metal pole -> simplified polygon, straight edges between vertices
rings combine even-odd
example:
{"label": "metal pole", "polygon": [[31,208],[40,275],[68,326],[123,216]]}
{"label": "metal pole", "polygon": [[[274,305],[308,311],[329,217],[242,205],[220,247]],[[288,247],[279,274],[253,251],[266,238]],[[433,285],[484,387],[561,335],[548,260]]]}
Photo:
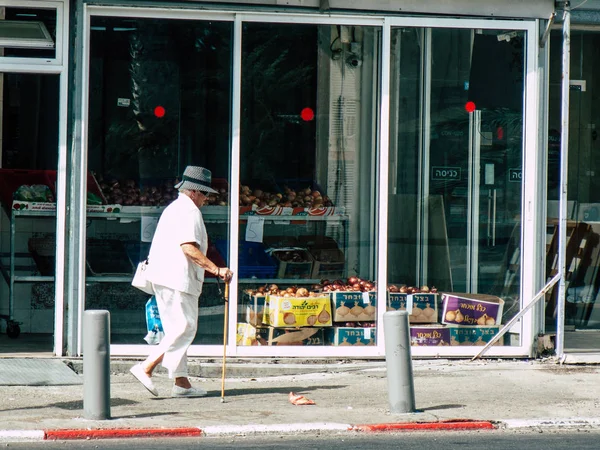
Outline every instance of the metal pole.
{"label": "metal pole", "polygon": [[105,310],[86,310],[83,315],[83,361],[84,383],[84,415],[86,419],[95,420],[105,420],[111,418],[110,413],[110,319],[109,312]]}
{"label": "metal pole", "polygon": [[224,297],[225,303],[224,314],[223,347],[222,373],[221,386],[221,403],[224,403],[225,387],[226,361],[226,353],[228,324],[229,302],[229,281],[227,281],[225,285],[225,293]]}
{"label": "metal pole", "polygon": [[569,133],[569,99],[570,77],[570,9],[569,2],[564,2],[563,32],[562,85],[561,121],[560,184],[559,219],[558,230],[559,234],[558,249],[558,271],[561,275],[556,303],[557,312],[556,317],[556,357],[563,358],[564,349],[565,294],[566,246],[567,205],[568,155]]}
{"label": "metal pole", "polygon": [[408,413],[415,412],[415,400],[410,343],[410,331],[407,311],[390,311],[383,314],[388,390],[390,408],[390,412],[395,414],[400,413]]}

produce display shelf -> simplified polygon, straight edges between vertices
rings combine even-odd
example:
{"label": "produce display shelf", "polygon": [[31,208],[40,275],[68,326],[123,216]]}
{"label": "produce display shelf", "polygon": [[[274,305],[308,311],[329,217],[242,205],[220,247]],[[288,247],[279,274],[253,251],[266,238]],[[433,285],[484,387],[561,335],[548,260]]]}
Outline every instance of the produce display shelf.
{"label": "produce display shelf", "polygon": [[53,282],[54,280],[54,276],[14,276],[14,278],[13,278],[15,282]]}
{"label": "produce display shelf", "polygon": [[[305,221],[316,222],[324,221],[331,222],[343,222],[348,220],[348,215],[310,216],[272,215],[258,215],[254,216],[246,215],[239,215],[240,221],[247,221],[249,217],[261,217],[266,223],[279,222]],[[142,211],[138,209],[130,210],[129,207],[124,207],[119,213],[95,212],[87,212],[86,217],[93,218],[116,219],[128,219],[135,220],[144,217],[160,217],[164,208],[150,208]],[[227,207],[209,206],[202,209],[203,218],[208,222],[228,222],[230,218]],[[56,210],[12,210],[12,215],[16,217],[52,217],[56,215]]]}

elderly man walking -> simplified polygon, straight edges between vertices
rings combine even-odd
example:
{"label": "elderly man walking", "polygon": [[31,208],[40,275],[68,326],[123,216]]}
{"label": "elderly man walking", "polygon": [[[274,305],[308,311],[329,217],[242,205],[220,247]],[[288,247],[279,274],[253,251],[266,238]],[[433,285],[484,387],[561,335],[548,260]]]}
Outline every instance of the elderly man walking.
{"label": "elderly man walking", "polygon": [[185,170],[181,182],[174,186],[179,190],[179,196],[163,212],[159,220],[151,246],[148,259],[148,279],[153,285],[165,336],[144,361],[132,367],[130,371],[133,375],[148,391],[157,396],[158,392],[151,378],[154,370],[160,363],[167,369],[169,378],[174,379],[171,397],[198,397],[206,395],[206,391],[192,386],[188,378],[187,351],[196,334],[198,322],[198,299],[202,292],[205,270],[225,281],[229,282],[233,274],[227,267],[219,267],[207,257],[208,238],[200,209],[207,200],[207,193],[217,193],[211,186],[211,172],[205,168],[189,165]]}

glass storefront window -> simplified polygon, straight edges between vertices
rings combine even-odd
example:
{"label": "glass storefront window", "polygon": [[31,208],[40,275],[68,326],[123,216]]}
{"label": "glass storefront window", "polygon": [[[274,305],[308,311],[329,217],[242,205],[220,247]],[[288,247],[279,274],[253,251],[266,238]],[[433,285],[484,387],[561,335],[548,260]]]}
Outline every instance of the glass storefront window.
{"label": "glass storefront window", "polygon": [[[485,345],[503,324],[519,311],[520,273],[521,168],[523,156],[524,33],[519,31],[457,29],[393,28],[392,33],[392,64],[391,87],[388,248],[388,292],[390,309],[409,309],[412,345]],[[512,343],[508,334],[503,342]]]}
{"label": "glass storefront window", "polygon": [[[595,101],[596,86],[600,84],[600,71],[597,64],[600,35],[598,31],[579,30],[574,28],[571,32],[570,53],[569,129],[568,148],[566,250],[565,298],[564,347],[566,351],[580,352],[598,348],[598,330],[600,326],[599,309],[597,297],[600,285],[598,274],[598,258],[600,227],[600,195],[597,162],[598,146],[597,117],[600,117],[600,109]],[[560,169],[562,86],[563,75],[562,70],[563,35],[561,31],[553,31],[550,36],[548,151],[547,222],[548,226],[547,237],[546,274],[550,276],[555,274],[557,267],[559,202],[560,198]],[[547,296],[546,311],[546,331],[550,333],[556,330],[558,283]]]}
{"label": "glass storefront window", "polygon": [[243,25],[240,151],[240,179],[239,292],[242,307],[238,323],[238,345],[310,345],[315,346],[376,345],[377,309],[386,304],[375,296],[376,266],[377,110],[379,32],[375,27],[248,23]]}
{"label": "glass storefront window", "polygon": [[[130,285],[133,272],[139,261],[146,258],[155,226],[164,208],[178,196],[174,187],[187,165],[202,166],[212,171],[212,184],[220,193],[209,197],[209,203],[202,211],[209,238],[208,257],[222,266],[225,253],[217,251],[217,242],[228,241],[230,170],[232,24],[223,22],[101,17],[91,19],[89,95],[87,265],[86,308],[104,308],[111,312],[111,342],[115,344],[144,344],[146,325],[144,307],[147,296]],[[217,344],[223,341],[223,301],[214,278],[207,274],[200,302],[199,325],[194,344]]]}
{"label": "glass storefront window", "polygon": [[[56,214],[59,117],[59,75],[12,73],[0,73],[0,118],[1,122],[0,151],[0,264],[0,331],[12,337],[19,333],[27,334],[19,339],[40,351],[51,351],[54,328],[55,288],[54,282],[56,251]],[[12,345],[6,347],[0,344],[0,352],[13,352]]]}

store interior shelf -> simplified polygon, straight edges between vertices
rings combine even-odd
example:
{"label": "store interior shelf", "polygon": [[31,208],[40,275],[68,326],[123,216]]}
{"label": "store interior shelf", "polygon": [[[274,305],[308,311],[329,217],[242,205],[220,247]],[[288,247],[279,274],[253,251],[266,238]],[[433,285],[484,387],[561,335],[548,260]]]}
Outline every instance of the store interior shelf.
{"label": "store interior shelf", "polygon": [[[321,281],[317,279],[289,279],[261,278],[262,279],[254,278],[246,278],[237,280],[239,284],[269,284],[273,283],[311,284],[317,284]],[[120,283],[131,282],[132,278],[131,276],[93,276],[89,277],[86,277],[86,282],[95,282],[99,283],[112,282]],[[53,280],[53,277],[16,277],[15,282],[17,278],[21,279],[28,278],[28,281],[47,281],[47,279]],[[216,279],[211,277],[205,279],[204,283],[216,283]]]}
{"label": "store interior shelf", "polygon": [[[348,216],[343,214],[330,215],[326,216],[318,215],[269,215],[258,214],[254,215],[239,215],[240,221],[247,221],[248,217],[259,217],[268,222],[312,221],[342,222],[348,220]],[[128,207],[124,207],[118,212],[87,212],[87,218],[112,219],[123,219],[134,220],[143,217],[160,217],[164,208],[153,208],[143,209],[132,207],[134,209],[128,209]],[[209,206],[202,208],[203,217],[206,221],[215,222],[227,222],[230,217],[227,207]],[[57,214],[55,210],[13,210],[11,214],[15,217],[51,217]]]}
{"label": "store interior shelf", "polygon": [[14,276],[13,280],[16,282],[53,282],[54,280],[54,276]]}
{"label": "store interior shelf", "polygon": [[[272,283],[313,284],[317,284],[321,281],[317,279],[284,279],[266,278],[262,279],[246,278],[244,279],[239,279],[237,283],[244,284],[268,284]],[[121,276],[116,275],[112,276],[90,276],[85,278],[86,282],[105,283],[122,283],[131,282],[132,278],[131,276]],[[14,282],[54,282],[54,276],[14,276],[13,278]],[[216,278],[205,278],[205,283],[216,283]]]}

